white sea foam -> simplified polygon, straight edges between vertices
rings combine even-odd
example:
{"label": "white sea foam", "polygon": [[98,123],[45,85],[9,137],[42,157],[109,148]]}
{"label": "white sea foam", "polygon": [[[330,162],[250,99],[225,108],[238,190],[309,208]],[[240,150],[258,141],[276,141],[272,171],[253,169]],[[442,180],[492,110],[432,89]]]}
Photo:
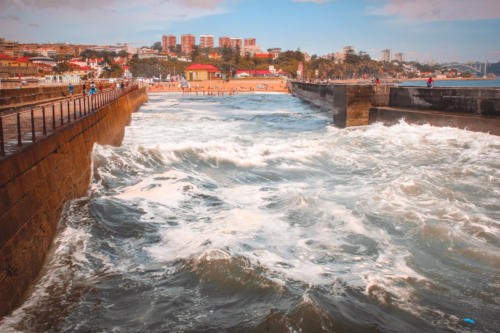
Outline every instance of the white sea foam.
{"label": "white sea foam", "polygon": [[[494,271],[499,260],[497,242],[500,237],[499,207],[500,179],[500,138],[480,133],[473,133],[457,129],[410,125],[404,122],[388,127],[379,124],[342,130],[324,125],[326,116],[292,103],[273,109],[267,102],[260,105],[250,96],[234,96],[234,102],[241,98],[247,103],[236,108],[227,107],[233,100],[218,100],[213,103],[160,94],[140,112],[135,114],[122,147],[97,146],[94,150],[94,174],[91,195],[116,200],[143,212],[136,222],[154,224],[160,239],[150,244],[128,240],[123,247],[125,254],[142,248],[152,262],[135,263],[133,255],[114,263],[103,254],[91,254],[91,258],[101,260],[105,269],[126,274],[127,270],[142,265],[158,265],[170,274],[175,271],[171,265],[178,261],[243,258],[253,265],[264,268],[268,278],[284,286],[290,281],[332,289],[333,295],[341,295],[344,285],[364,293],[384,306],[394,306],[419,316],[429,313],[453,322],[451,315],[442,315],[439,308],[419,303],[419,289],[434,290],[441,280],[456,282],[453,270],[480,263],[485,272]],[[287,117],[293,112],[297,123],[304,123],[305,130],[278,130],[252,118],[271,115]],[[437,280],[425,272],[436,270],[425,265],[441,259],[452,267],[439,269]],[[84,265],[91,249],[84,247],[72,259]],[[280,120],[273,120],[273,125],[281,125]]]}

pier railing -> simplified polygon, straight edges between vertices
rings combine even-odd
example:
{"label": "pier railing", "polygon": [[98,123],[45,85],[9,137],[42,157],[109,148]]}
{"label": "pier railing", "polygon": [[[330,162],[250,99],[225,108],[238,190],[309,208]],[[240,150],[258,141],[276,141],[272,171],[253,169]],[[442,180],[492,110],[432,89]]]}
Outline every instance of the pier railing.
{"label": "pier railing", "polygon": [[54,133],[63,127],[91,114],[95,112],[104,106],[111,103],[120,97],[139,88],[135,85],[118,89],[114,88],[101,91],[89,95],[71,96],[63,100],[47,103],[42,103],[32,106],[27,107],[15,108],[10,112],[4,112],[4,114],[0,114],[0,158],[5,156],[14,154],[24,146],[35,143],[38,140]]}

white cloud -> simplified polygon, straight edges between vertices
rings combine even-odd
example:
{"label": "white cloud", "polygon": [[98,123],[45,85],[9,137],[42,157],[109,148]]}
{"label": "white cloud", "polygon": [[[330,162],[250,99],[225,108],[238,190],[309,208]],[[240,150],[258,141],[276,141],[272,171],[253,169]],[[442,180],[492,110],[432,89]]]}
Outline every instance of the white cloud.
{"label": "white cloud", "polygon": [[227,0],[146,0],[142,1],[134,0],[130,0],[126,1],[122,0],[0,0],[0,8],[16,8],[20,10],[68,8],[86,9],[97,8],[105,8],[110,6],[123,7],[134,6],[140,4],[148,4],[152,6],[161,6],[166,4],[169,5],[194,8],[214,9],[219,5],[223,5]]}
{"label": "white cloud", "polygon": [[372,14],[388,16],[395,16],[408,21],[415,22],[445,21],[460,20],[470,20],[493,19],[500,18],[500,1],[498,0],[402,0],[389,0],[382,6],[371,10]]}
{"label": "white cloud", "polygon": [[236,0],[89,0],[0,0],[0,29],[2,35],[8,39],[23,41],[84,41],[90,42],[121,41],[145,37],[153,39],[157,39],[177,22],[229,12],[228,5]]}

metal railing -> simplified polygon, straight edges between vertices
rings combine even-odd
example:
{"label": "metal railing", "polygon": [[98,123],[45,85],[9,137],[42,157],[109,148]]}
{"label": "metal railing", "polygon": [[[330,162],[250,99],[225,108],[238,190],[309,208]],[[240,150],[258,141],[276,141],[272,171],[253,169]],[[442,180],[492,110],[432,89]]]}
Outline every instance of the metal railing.
{"label": "metal railing", "polygon": [[48,103],[43,103],[33,106],[16,109],[15,112],[4,115],[0,114],[0,158],[17,153],[23,146],[35,143],[38,139],[49,136],[57,131],[61,128],[93,113],[124,95],[139,88],[135,85],[120,89],[109,89],[89,95],[71,96],[66,99]]}

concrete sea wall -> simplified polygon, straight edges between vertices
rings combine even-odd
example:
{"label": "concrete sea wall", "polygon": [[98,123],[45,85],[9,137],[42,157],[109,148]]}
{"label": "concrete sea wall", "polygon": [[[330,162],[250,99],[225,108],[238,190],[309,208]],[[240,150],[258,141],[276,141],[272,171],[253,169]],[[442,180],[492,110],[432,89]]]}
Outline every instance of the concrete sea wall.
{"label": "concrete sea wall", "polygon": [[[60,98],[69,96],[69,89],[68,84],[64,85],[30,87],[24,88],[10,88],[0,89],[0,113],[3,109],[7,109],[14,104],[25,104],[34,103],[43,100]],[[82,85],[78,85],[74,84],[74,94],[77,95],[82,93]],[[108,83],[102,83],[104,89],[108,88],[112,85]],[[88,92],[91,83],[88,83],[86,88]],[[100,83],[96,83],[97,86]]]}
{"label": "concrete sea wall", "polygon": [[432,88],[422,87],[397,87],[386,85],[328,85],[292,82],[290,87],[293,94],[325,110],[332,111],[334,125],[338,127],[344,127],[366,125],[376,122],[382,122],[386,124],[393,124],[404,118],[407,122],[418,124],[429,124],[437,126],[448,126],[500,135],[500,88],[473,88],[445,87]]}
{"label": "concrete sea wall", "polygon": [[341,128],[352,126],[367,125],[369,120],[369,109],[373,106],[384,106],[389,104],[390,85],[357,85],[335,84],[329,85],[298,82],[292,82],[290,89],[292,94],[305,100],[317,106],[326,111],[333,112],[333,119],[334,125]]}
{"label": "concrete sea wall", "polygon": [[420,87],[392,87],[390,93],[390,106],[397,108],[406,108],[416,110],[430,110],[439,111],[445,113],[471,115],[496,116],[500,116],[500,88],[478,88],[448,87],[436,87],[432,88]]}
{"label": "concrete sea wall", "polygon": [[[6,107],[13,104],[36,102],[41,100],[50,99],[67,96],[69,95],[69,90],[68,85],[60,86],[46,86],[23,88],[15,89],[17,88],[0,89],[0,107]],[[74,90],[74,94],[81,94],[81,85],[75,85]]]}
{"label": "concrete sea wall", "polygon": [[35,280],[40,271],[55,234],[65,202],[85,195],[90,181],[91,173],[91,153],[94,143],[114,145],[121,144],[126,126],[130,121],[132,112],[136,111],[148,99],[144,88],[122,96],[114,102],[72,124],[62,128],[51,136],[41,139],[35,144],[26,147],[21,151],[0,161],[0,313],[0,317],[12,311],[21,301],[30,284]]}

